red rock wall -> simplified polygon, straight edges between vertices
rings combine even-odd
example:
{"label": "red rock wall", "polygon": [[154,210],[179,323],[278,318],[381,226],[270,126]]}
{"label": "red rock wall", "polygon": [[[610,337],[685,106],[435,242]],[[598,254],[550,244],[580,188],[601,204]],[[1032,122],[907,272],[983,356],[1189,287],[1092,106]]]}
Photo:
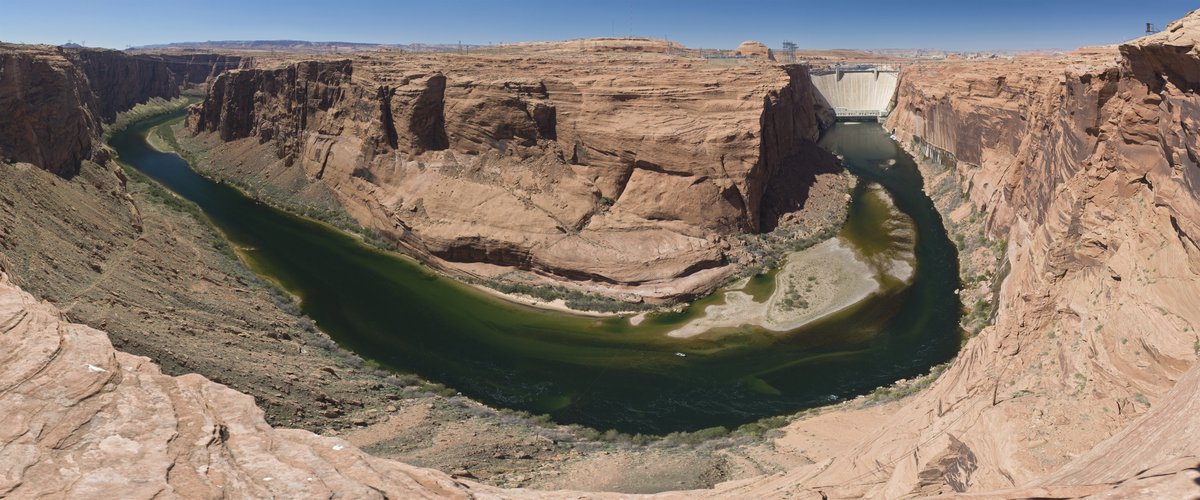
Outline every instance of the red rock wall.
{"label": "red rock wall", "polygon": [[[664,182],[696,193],[670,200],[637,200],[636,212],[645,217],[683,220],[706,228],[757,230],[764,187],[804,145],[816,139],[822,124],[804,68],[763,70],[730,89],[713,82],[703,96],[677,98],[672,93],[685,94],[698,82],[674,81],[666,90],[615,92],[594,82],[581,83],[565,78],[512,78],[483,82],[457,68],[425,74],[410,74],[376,84],[353,84],[354,64],[349,61],[305,62],[274,69],[236,71],[217,76],[205,100],[188,122],[195,131],[217,132],[226,141],[254,136],[275,143],[280,157],[288,161],[322,153],[304,150],[310,134],[326,135],[337,141],[352,133],[362,147],[359,160],[369,165],[376,155],[396,151],[411,156],[448,149],[461,154],[511,156],[521,161],[546,161],[588,167],[602,196],[620,200],[631,182]],[[666,129],[649,137],[646,126],[622,127],[618,120],[628,117],[636,121],[676,119],[700,131]],[[710,103],[736,99],[737,123],[704,123]],[[768,88],[745,88],[748,83],[770,82]],[[686,182],[671,182],[670,176],[684,177]],[[682,104],[696,109],[673,112]]]}
{"label": "red rock wall", "polygon": [[92,93],[96,96],[97,116],[105,122],[115,119],[117,113],[128,109],[153,97],[173,98],[179,95],[179,83],[171,70],[161,61],[139,56],[133,56],[114,50],[90,49],[67,49],[64,54],[85,74]]}
{"label": "red rock wall", "polygon": [[[561,277],[624,284],[641,284],[684,277],[726,265],[720,239],[709,235],[770,228],[781,212],[799,209],[811,179],[796,172],[828,172],[835,163],[831,157],[814,154],[814,143],[826,118],[819,112],[804,68],[771,66],[695,67],[673,62],[617,61],[571,64],[552,59],[478,60],[432,57],[306,62],[224,73],[215,79],[204,102],[190,111],[189,126],[196,132],[217,134],[224,142],[256,141],[290,168],[300,168],[310,182],[322,182],[337,191],[342,205],[365,227],[387,234],[421,252],[452,262],[484,262],[528,269]],[[766,197],[772,184],[789,184]],[[251,168],[273,169],[267,162]]]}
{"label": "red rock wall", "polygon": [[192,54],[149,54],[135,53],[134,56],[162,61],[175,76],[177,82],[185,85],[189,84],[193,85],[204,84],[210,79],[227,70],[249,67],[253,65],[253,58],[233,55],[200,53]]}
{"label": "red rock wall", "polygon": [[0,159],[13,162],[28,162],[60,175],[67,176],[76,173],[80,161],[89,156],[94,138],[98,135],[100,126],[96,102],[83,72],[60,52],[49,48],[22,48],[18,50],[0,46],[0,108],[5,111],[0,123]]}
{"label": "red rock wall", "polygon": [[5,111],[0,123],[0,159],[16,162],[28,162],[65,177],[77,173],[80,161],[89,157],[102,122],[112,120],[117,113],[154,97],[170,98],[179,95],[176,79],[164,63],[109,50],[81,49],[64,49],[47,46],[0,45],[0,108]]}

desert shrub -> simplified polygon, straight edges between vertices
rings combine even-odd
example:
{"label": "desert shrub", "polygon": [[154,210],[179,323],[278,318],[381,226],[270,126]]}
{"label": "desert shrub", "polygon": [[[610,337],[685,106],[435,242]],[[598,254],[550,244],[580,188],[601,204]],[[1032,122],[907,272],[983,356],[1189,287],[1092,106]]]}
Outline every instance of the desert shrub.
{"label": "desert shrub", "polygon": [[507,294],[523,295],[543,301],[564,300],[565,304],[572,309],[602,312],[642,311],[655,309],[654,305],[643,303],[628,302],[612,298],[549,285],[533,285],[502,280],[475,280],[474,282]]}
{"label": "desert shrub", "polygon": [[386,377],[384,380],[391,385],[399,387],[405,387],[416,386],[421,383],[421,379],[417,375],[406,373],[395,373]]}
{"label": "desert shrub", "polygon": [[901,399],[917,393],[932,384],[949,366],[950,362],[933,366],[929,373],[901,384],[897,384],[877,388],[867,395],[867,406]]}
{"label": "desert shrub", "polygon": [[787,425],[789,421],[786,416],[775,416],[761,419],[757,421],[741,425],[730,434],[736,437],[746,436],[751,437],[763,437],[770,431]]}

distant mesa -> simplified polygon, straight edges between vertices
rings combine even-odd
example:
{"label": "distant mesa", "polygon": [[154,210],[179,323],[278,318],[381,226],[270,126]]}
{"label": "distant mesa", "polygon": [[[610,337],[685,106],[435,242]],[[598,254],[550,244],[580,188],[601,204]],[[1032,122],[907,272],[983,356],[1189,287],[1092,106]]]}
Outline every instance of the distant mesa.
{"label": "distant mesa", "polygon": [[772,50],[760,42],[754,41],[744,41],[734,51],[735,56],[754,58],[763,58],[774,62],[775,58]]}
{"label": "distant mesa", "polygon": [[408,52],[453,52],[485,47],[481,45],[452,43],[438,44],[415,43],[409,44],[391,44],[330,41],[279,40],[219,40],[221,41],[179,42],[138,46],[133,50],[154,51],[169,50],[192,51],[210,51],[229,50],[252,51],[274,51],[294,53],[316,53],[349,52],[384,50],[398,50]]}
{"label": "distant mesa", "polygon": [[520,42],[502,45],[505,47],[542,52],[578,52],[601,53],[654,53],[663,54],[686,50],[684,46],[671,40],[640,37],[595,37],[561,41],[541,42]]}

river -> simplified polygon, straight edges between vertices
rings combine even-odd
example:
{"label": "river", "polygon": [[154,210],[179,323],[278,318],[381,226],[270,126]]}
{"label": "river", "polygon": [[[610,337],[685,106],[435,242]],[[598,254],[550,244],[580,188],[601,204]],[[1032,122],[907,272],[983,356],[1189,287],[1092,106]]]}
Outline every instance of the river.
{"label": "river", "polygon": [[682,339],[665,333],[698,316],[706,305],[721,300],[719,292],[678,313],[653,314],[637,327],[624,318],[593,318],[539,310],[500,300],[432,272],[411,260],[371,248],[358,239],[319,223],[288,214],[244,196],[239,191],[196,174],[180,156],[156,151],[145,142],[147,132],[179,121],[182,112],[138,122],[113,136],[110,143],[125,166],[135,168],[197,205],[255,272],[277,282],[301,299],[302,310],[341,346],[389,368],[439,382],[488,405],[550,415],[554,421],[633,433],[660,434],[719,426],[731,427],[860,395],[901,378],[914,377],[953,357],[960,345],[957,256],[934,207],[922,190],[921,176],[911,158],[876,124],[838,124],[824,135],[821,146],[844,156],[847,166],[859,179],[844,235],[872,238],[868,184],[878,183],[891,195],[896,208],[913,219],[916,230],[916,273],[911,283],[788,333],[778,333],[752,328]]}

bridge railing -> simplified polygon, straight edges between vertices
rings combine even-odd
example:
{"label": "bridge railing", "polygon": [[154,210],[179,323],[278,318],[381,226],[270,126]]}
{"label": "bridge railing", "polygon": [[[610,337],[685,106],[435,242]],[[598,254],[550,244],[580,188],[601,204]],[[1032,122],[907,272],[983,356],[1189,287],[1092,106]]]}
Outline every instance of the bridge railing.
{"label": "bridge railing", "polygon": [[850,64],[836,64],[804,62],[800,64],[809,68],[810,73],[815,74],[845,73],[864,72],[881,72],[894,73],[900,71],[900,66],[892,64],[876,64],[872,63]]}
{"label": "bridge railing", "polygon": [[887,117],[889,111],[873,109],[868,110],[839,108],[834,108],[835,116],[839,119],[870,118],[881,120]]}

